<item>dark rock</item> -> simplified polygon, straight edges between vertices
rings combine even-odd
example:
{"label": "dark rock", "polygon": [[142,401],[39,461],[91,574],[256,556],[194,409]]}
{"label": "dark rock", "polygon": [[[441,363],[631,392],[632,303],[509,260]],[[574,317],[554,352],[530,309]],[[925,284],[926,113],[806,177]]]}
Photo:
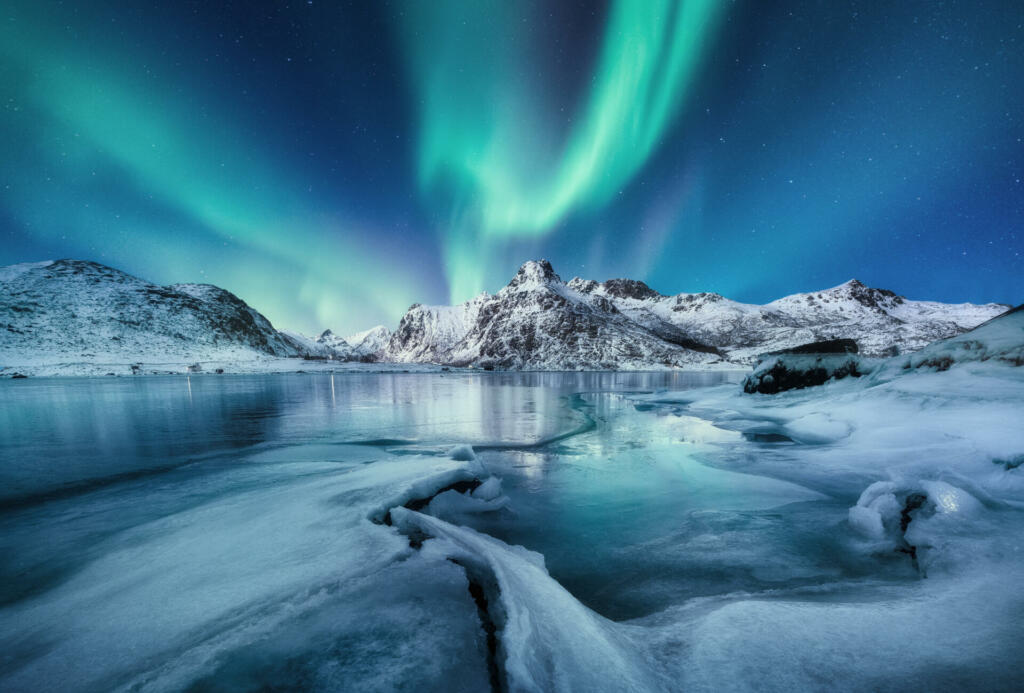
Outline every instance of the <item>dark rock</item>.
{"label": "dark rock", "polygon": [[774,394],[785,391],[821,385],[831,380],[837,380],[847,377],[859,377],[864,375],[860,361],[854,355],[825,354],[816,356],[812,355],[783,355],[763,362],[743,381],[743,391],[749,393]]}
{"label": "dark rock", "polygon": [[856,354],[860,352],[857,343],[851,339],[834,339],[804,344],[798,346],[767,353],[763,355],[764,357],[791,354]]}
{"label": "dark rock", "polygon": [[646,299],[657,298],[662,295],[652,289],[643,281],[618,278],[620,279],[610,279],[604,282],[603,286],[606,292],[610,295],[619,298]]}

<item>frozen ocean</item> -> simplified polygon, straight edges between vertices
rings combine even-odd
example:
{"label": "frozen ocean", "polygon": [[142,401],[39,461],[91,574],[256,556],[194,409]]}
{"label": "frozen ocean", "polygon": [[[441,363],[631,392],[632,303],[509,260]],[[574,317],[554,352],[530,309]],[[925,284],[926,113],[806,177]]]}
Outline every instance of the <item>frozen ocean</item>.
{"label": "frozen ocean", "polygon": [[776,396],[739,394],[743,373],[371,373],[0,380],[0,689],[7,691],[326,690],[330,691],[1019,690],[1021,643],[1024,632],[1024,504],[1021,375],[1005,369],[925,374],[870,383],[844,381]]}

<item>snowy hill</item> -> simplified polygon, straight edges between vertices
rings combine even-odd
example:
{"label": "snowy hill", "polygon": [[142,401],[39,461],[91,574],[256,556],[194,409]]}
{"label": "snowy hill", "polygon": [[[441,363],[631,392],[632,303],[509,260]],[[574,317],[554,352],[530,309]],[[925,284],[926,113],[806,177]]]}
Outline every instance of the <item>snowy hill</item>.
{"label": "snowy hill", "polygon": [[963,334],[936,342],[899,361],[901,370],[926,369],[946,370],[956,364],[989,362],[1020,367],[1024,365],[1024,303],[994,318]]}
{"label": "snowy hill", "polygon": [[72,259],[0,267],[0,366],[40,363],[128,363],[151,361],[249,360],[264,356],[283,357],[303,355],[303,348],[295,339],[277,331],[266,318],[228,291],[209,285],[186,284],[159,286],[97,263]]}
{"label": "snowy hill", "polygon": [[1007,310],[1002,304],[950,304],[909,300],[887,290],[870,288],[855,280],[825,291],[787,296],[765,305],[741,304],[714,293],[663,295],[638,280],[614,279],[603,282],[576,278],[564,284],[547,261],[525,263],[510,284],[494,296],[485,294],[458,306],[412,306],[395,332],[383,357],[390,360],[519,368],[631,368],[748,366],[760,353],[784,349],[806,343],[841,338],[855,339],[866,356],[880,356],[915,351],[934,341],[955,336]]}
{"label": "snowy hill", "polygon": [[669,324],[660,331],[625,316],[609,300],[581,293],[563,282],[546,260],[526,262],[507,286],[493,296],[485,294],[456,307],[414,305],[403,318],[384,354],[385,359],[438,362],[457,366],[470,365],[511,369],[632,369],[686,367],[711,367],[727,365],[717,350],[695,342]]}
{"label": "snowy hill", "polygon": [[345,341],[351,348],[356,356],[362,358],[374,358],[386,348],[391,338],[391,331],[382,324],[347,337]]}

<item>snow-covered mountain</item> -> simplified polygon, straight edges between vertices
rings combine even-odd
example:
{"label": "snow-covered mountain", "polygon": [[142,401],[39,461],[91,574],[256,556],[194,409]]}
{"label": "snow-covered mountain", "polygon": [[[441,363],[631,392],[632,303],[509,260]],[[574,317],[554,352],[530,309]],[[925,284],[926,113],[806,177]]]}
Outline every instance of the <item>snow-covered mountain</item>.
{"label": "snow-covered mountain", "polygon": [[957,335],[1005,311],[1008,306],[914,302],[885,290],[869,288],[854,280],[829,290],[786,297],[762,306],[739,303],[711,293],[664,296],[641,282],[627,279],[562,281],[546,260],[526,262],[507,286],[493,296],[486,293],[457,306],[412,306],[393,333],[382,325],[344,339],[328,330],[314,338],[276,330],[265,317],[228,291],[209,285],[187,284],[159,286],[91,261],[62,260],[0,267],[0,367],[39,364],[111,364],[189,362],[248,362],[265,357],[291,357],[541,370],[584,369],[726,368],[750,365],[760,353],[828,339],[853,338],[864,355],[876,356],[915,351],[934,341]]}
{"label": "snow-covered mountain", "polygon": [[321,359],[331,359],[346,360],[352,356],[352,349],[344,340],[336,336],[329,330],[324,331],[321,335],[315,338],[297,332],[285,330],[279,332],[293,342],[297,347],[302,355],[308,358]]}
{"label": "snow-covered mountain", "polygon": [[641,324],[655,326],[667,323],[681,330],[693,339],[721,348],[733,361],[750,364],[760,353],[788,348],[806,343],[841,338],[855,339],[863,355],[881,356],[917,350],[934,341],[959,334],[1007,310],[1008,306],[1000,304],[948,304],[907,299],[887,290],[870,288],[855,279],[823,291],[790,295],[764,305],[738,303],[713,293],[683,294],[663,296],[640,282],[613,280],[604,283],[575,279],[568,285],[591,296],[607,298],[622,312]]}
{"label": "snow-covered mountain", "polygon": [[727,365],[718,350],[696,342],[669,324],[657,329],[637,322],[619,311],[613,302],[603,297],[589,296],[564,283],[546,260],[525,262],[511,282],[494,296],[485,293],[456,307],[414,305],[402,319],[384,354],[385,359],[436,362],[459,366],[468,365],[514,369],[630,369],[684,367],[711,367]]}
{"label": "snow-covered mountain", "polygon": [[376,358],[387,346],[391,337],[391,331],[382,324],[366,330],[349,336],[344,340],[351,348],[356,357],[367,359]]}
{"label": "snow-covered mountain", "polygon": [[715,367],[752,364],[758,354],[822,340],[852,338],[859,344],[862,355],[879,356],[914,351],[934,341],[957,335],[1007,310],[1007,305],[948,304],[909,300],[890,291],[867,287],[855,279],[829,290],[788,296],[764,305],[743,304],[712,293],[662,295],[639,280],[617,279],[600,282],[576,278],[564,284],[546,260],[525,263],[509,285],[493,296],[485,294],[458,306],[413,306],[403,318],[382,357],[388,360],[538,369],[576,368]]}
{"label": "snow-covered mountain", "polygon": [[89,362],[116,363],[255,359],[262,356],[304,356],[305,346],[291,336],[278,332],[265,317],[228,291],[210,285],[190,284],[159,286],[96,262],[65,260],[21,264],[0,268],[0,365],[12,364]]}

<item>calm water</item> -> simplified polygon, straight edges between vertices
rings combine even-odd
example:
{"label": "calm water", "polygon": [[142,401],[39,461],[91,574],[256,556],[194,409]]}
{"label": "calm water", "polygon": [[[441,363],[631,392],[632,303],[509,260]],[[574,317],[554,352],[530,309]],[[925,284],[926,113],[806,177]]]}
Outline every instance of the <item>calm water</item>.
{"label": "calm water", "polygon": [[35,690],[71,685],[86,690],[321,688],[475,690],[486,686],[485,645],[460,571],[449,563],[425,564],[396,533],[366,520],[375,504],[387,507],[389,495],[446,460],[451,445],[472,444],[486,473],[500,477],[509,503],[498,512],[454,514],[447,519],[544,554],[550,574],[585,604],[615,621],[644,616],[700,596],[801,586],[855,578],[865,567],[846,563],[832,531],[848,505],[796,484],[737,473],[705,463],[706,446],[736,435],[674,410],[633,403],[630,393],[712,386],[739,380],[739,374],[446,374],[209,376],[1,381],[0,395],[0,689]]}

